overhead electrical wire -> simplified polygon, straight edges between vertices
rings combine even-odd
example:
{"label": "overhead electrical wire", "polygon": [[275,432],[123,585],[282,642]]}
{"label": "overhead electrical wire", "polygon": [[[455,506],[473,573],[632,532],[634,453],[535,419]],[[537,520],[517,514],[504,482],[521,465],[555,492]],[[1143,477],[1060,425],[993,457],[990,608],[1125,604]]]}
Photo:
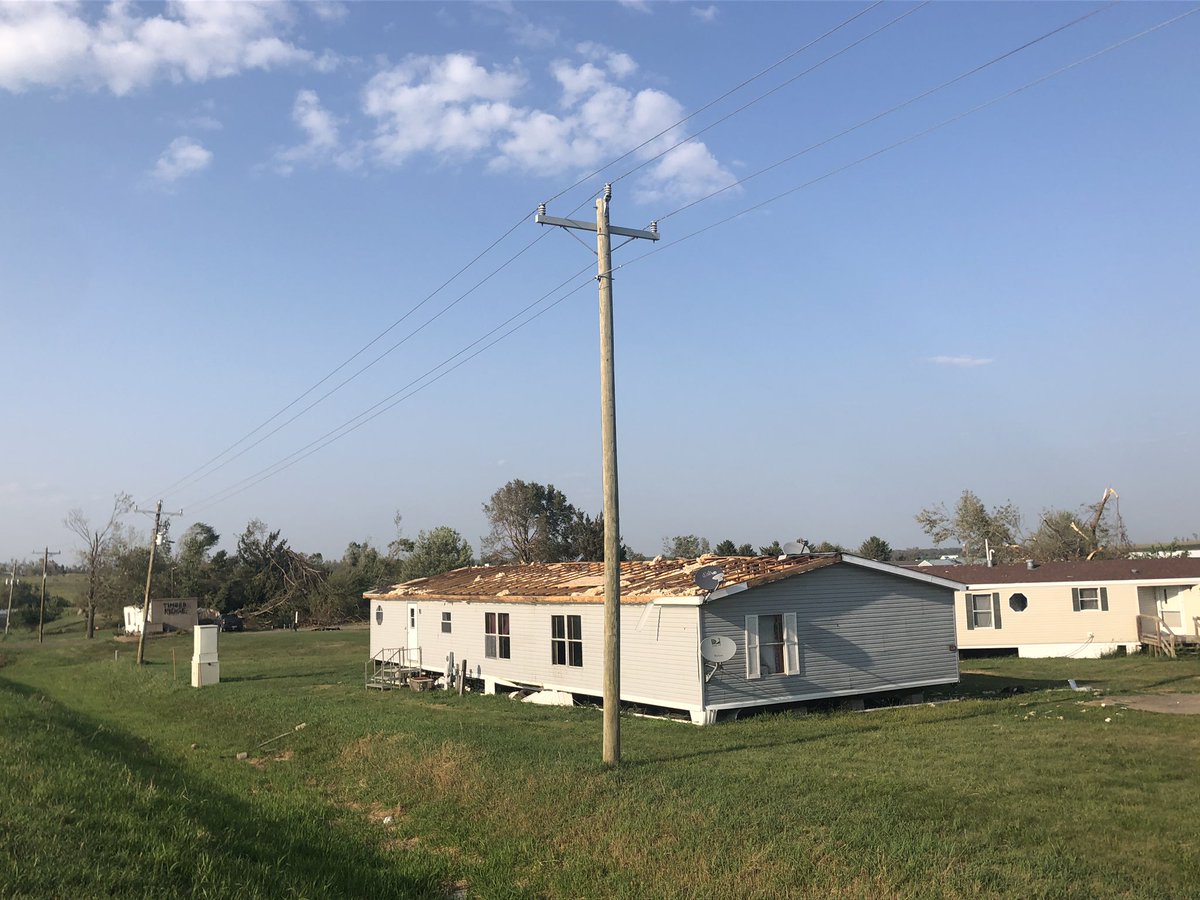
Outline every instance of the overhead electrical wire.
{"label": "overhead electrical wire", "polygon": [[[582,282],[554,302],[423,384],[422,381],[527,312],[583,273],[584,268],[492,330],[378,403],[280,461],[229,487],[199,501],[200,508],[208,508],[260,483],[347,435],[445,376],[558,305],[590,283],[592,279]],[[613,272],[675,247],[693,238],[900,147],[908,144],[1096,59],[1119,48],[1178,22],[1200,11],[1197,6],[1118,41],[935,124],[717,221],[613,268]],[[1030,45],[1077,22],[1071,22],[1022,47]],[[689,204],[667,215],[671,215],[695,204]],[[976,71],[999,60],[999,58],[972,71]],[[963,74],[950,82],[962,80]],[[1004,55],[1010,57],[1015,50]]]}
{"label": "overhead electrical wire", "polygon": [[724,186],[659,217],[659,223],[775,169],[808,153],[825,146],[849,134],[886,117],[968,78],[1021,52],[1114,6],[1119,0],[1111,0],[1108,3],[1053,29],[975,67],[855,124],[833,135]]}
{"label": "overhead electrical wire", "polygon": [[[261,423],[205,462],[152,496],[158,496],[203,480],[266,439],[351,381],[381,358],[377,358],[312,404],[261,439],[219,465],[214,465],[285,413],[355,360],[461,276],[508,237],[527,220],[532,211],[525,213],[504,232],[438,287],[319,380]],[[661,131],[550,197],[547,202],[557,199],[661,137],[792,59],[826,38],[841,30],[882,4],[885,0],[876,0],[863,9],[731,88]],[[492,272],[489,279],[516,258],[512,258]],[[576,207],[575,212],[585,204],[586,200]]]}
{"label": "overhead electrical wire", "polygon": [[901,21],[910,15],[929,5],[932,0],[926,0],[920,3],[802,71],[683,139],[644,160],[628,171],[612,179],[611,183],[615,184],[681,146],[694,140],[701,135],[798,80]]}

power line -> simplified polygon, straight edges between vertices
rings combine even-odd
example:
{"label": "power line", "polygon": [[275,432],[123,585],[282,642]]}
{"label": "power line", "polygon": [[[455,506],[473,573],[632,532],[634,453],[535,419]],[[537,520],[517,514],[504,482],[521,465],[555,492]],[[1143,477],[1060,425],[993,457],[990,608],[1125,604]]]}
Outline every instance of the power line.
{"label": "power line", "polygon": [[1103,48],[958,114],[845,164],[724,218],[720,219],[670,243],[645,253],[619,266],[614,270],[633,264],[677,246],[682,243],[799,191],[805,189],[895,149],[917,140],[1040,84],[1154,32],[1173,24],[1200,11],[1198,6]]}
{"label": "power line", "polygon": [[[196,504],[205,508],[228,499],[293,466],[300,461],[351,433],[396,406],[411,396],[437,382],[448,374],[506,338],[557,306],[591,282],[583,282],[566,294],[528,319],[493,340],[436,376],[405,394],[403,393],[426,378],[483,341],[523,314],[527,312],[561,288],[573,278],[582,275],[583,269],[524,308],[483,336],[422,375],[368,409],[317,439],[275,464],[251,476],[222,491],[205,498]],[[999,103],[1071,70],[1089,62],[1150,34],[1171,25],[1200,11],[1200,7],[1193,7],[1192,9],[1131,35],[1070,63],[1030,81],[980,104],[917,132],[864,156],[858,158],[819,176],[753,205],[734,214],[723,218],[676,240],[665,246],[657,248],[616,267],[613,271],[651,257],[668,249],[725,224],[769,204],[823,181],[890,151],[940,130],[945,127],[991,107]],[[1042,40],[1074,23],[1061,26],[1036,40]],[[996,59],[973,70],[994,64]],[[1005,55],[1012,55],[1024,46]],[[962,80],[966,75],[952,80]],[[1088,16],[1100,11],[1092,11]]]}
{"label": "power line", "polygon": [[[570,292],[428,381],[406,394],[404,392],[483,341],[566,285],[569,281],[585,272],[585,268],[518,312],[500,325],[388,397],[277,463],[196,504],[206,508],[228,499],[288,468],[343,437],[439,380],[555,307],[590,283],[590,279],[577,285]],[[651,257],[760,208],[850,169],[892,150],[935,132],[1150,34],[1176,23],[1200,11],[1198,6],[1114,43],[931,126],[744,209],[613,268],[614,272],[624,267]]]}
{"label": "power line", "polygon": [[569,292],[527,319],[423,384],[421,382],[484,341],[541,303],[589,270],[589,265],[576,272],[534,301],[527,305],[491,330],[372,406],[273,464],[191,505],[198,512],[224,501],[288,468],[361,427],[442,378],[550,310],[589,284],[591,280],[580,283]]}
{"label": "power line", "polygon": [[844,28],[882,4],[885,0],[877,0],[867,7],[800,47],[790,52],[775,62],[726,91],[720,95],[599,168],[582,177],[573,184],[554,195],[547,198],[545,203],[550,203],[585,183],[691,119],[792,59],[821,41]]}
{"label": "power line", "polygon": [[682,145],[689,142],[801,78],[847,52],[928,5],[932,0],[925,1],[908,10],[886,23],[792,77],[669,147],[643,161],[625,173],[612,179],[614,184],[631,175]]}
{"label": "power line", "polygon": [[[396,348],[397,344],[278,427],[217,466],[213,465],[279,418],[360,356],[456,280],[524,223],[530,213],[526,212],[489,245],[438,287],[322,378],[268,418],[211,458],[162,490],[152,493],[160,495],[194,484],[214,473],[279,431],[346,384]],[[554,195],[549,200],[557,199],[666,134],[797,56],[821,41],[849,25],[882,4],[883,0],[876,0],[865,8],[726,91],[665,129]],[[513,257],[487,277],[490,278],[512,261]]]}
{"label": "power line", "polygon": [[660,217],[657,221],[661,222],[667,219],[749,181],[879,120],[1003,61],[1033,46],[1110,8],[1121,0],[1111,0],[1104,5],[1053,29],[1021,45],[875,115],[861,121],[827,138],[773,163],[702,197],[696,199]]}

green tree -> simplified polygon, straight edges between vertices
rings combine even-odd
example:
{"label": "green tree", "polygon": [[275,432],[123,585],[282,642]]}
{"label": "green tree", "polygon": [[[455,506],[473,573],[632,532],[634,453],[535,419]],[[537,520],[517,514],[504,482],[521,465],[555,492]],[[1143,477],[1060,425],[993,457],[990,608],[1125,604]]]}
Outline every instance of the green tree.
{"label": "green tree", "polygon": [[402,567],[405,580],[431,576],[474,564],[472,548],[455,529],[448,526],[439,526],[427,532],[423,531],[419,532],[413,551]]}
{"label": "green tree", "polygon": [[886,562],[892,560],[892,549],[888,543],[880,537],[873,535],[862,542],[858,550],[858,555],[867,559]]}
{"label": "green tree", "polygon": [[770,544],[759,548],[759,555],[766,556],[780,556],[783,552],[782,546],[778,540],[775,540]]}
{"label": "green tree", "polygon": [[991,549],[994,560],[1002,562],[1018,558],[1021,552],[1019,537],[1021,529],[1021,517],[1018,509],[1010,502],[989,511],[979,497],[969,490],[964,490],[952,513],[942,504],[923,509],[914,517],[922,529],[939,545],[953,537],[961,544],[963,556],[973,559],[986,559],[986,550]]}
{"label": "green tree", "polygon": [[846,548],[839,544],[825,540],[815,545],[811,550],[815,553],[844,553]]}
{"label": "green tree", "polygon": [[713,550],[716,555],[723,556],[733,556],[737,555],[737,548],[732,540],[726,539],[718,543]]}
{"label": "green tree", "polygon": [[666,558],[673,559],[693,559],[712,552],[707,538],[697,536],[693,534],[688,535],[678,535],[671,538],[664,538],[662,555]]}
{"label": "green tree", "polygon": [[557,562],[572,559],[571,531],[578,512],[553,485],[546,485],[514,479],[497,490],[483,508],[492,530],[484,542],[483,550],[486,558],[500,562]]}
{"label": "green tree", "polygon": [[1045,561],[1102,558],[1123,558],[1128,556],[1131,549],[1123,524],[1115,507],[1107,505],[1107,493],[1100,503],[1083,505],[1078,513],[1062,510],[1050,509],[1043,512],[1037,529],[1024,544],[1023,551],[1029,558]]}

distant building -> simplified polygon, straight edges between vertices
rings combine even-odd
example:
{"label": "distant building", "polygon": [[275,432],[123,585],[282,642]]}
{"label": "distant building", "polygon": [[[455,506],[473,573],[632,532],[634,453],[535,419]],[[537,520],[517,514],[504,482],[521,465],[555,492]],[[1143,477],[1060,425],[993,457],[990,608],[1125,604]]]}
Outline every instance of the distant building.
{"label": "distant building", "polygon": [[[190,631],[198,624],[198,598],[168,598],[151,600],[146,633],[150,634],[168,631]],[[131,606],[124,607],[124,629],[127,634],[139,634],[142,630],[142,605]]]}
{"label": "distant building", "polygon": [[1178,644],[1200,641],[1200,559],[1178,557],[1009,564],[992,566],[972,565],[938,569],[943,578],[963,584],[956,595],[955,612],[959,649],[1016,650],[1022,657],[1096,657],[1118,650],[1135,651],[1163,636]]}

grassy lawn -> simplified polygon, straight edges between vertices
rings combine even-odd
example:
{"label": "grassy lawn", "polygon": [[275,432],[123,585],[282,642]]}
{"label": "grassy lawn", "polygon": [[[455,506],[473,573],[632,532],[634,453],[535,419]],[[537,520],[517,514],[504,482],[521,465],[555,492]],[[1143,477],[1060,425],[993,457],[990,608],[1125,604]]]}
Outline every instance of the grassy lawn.
{"label": "grassy lawn", "polygon": [[[88,644],[73,630],[39,645],[22,635],[0,645],[0,896],[393,897],[861,897],[900,896],[1192,897],[1200,895],[1200,854],[1195,807],[1200,719],[1085,705],[1092,697],[1062,689],[1068,676],[1105,692],[1200,691],[1200,661],[1155,659],[1063,660],[982,659],[964,662],[964,684],[953,702],[869,712],[759,716],[711,728],[630,717],[623,720],[623,766],[612,772],[599,765],[601,721],[597,711],[538,707],[489,696],[366,692],[361,684],[367,632],[223,634],[220,686],[190,688],[190,638],[151,640],[144,669],[132,665],[135,647],[104,636]],[[172,681],[171,649],[179,656],[179,681]],[[285,732],[290,735],[257,751],[254,745]]]}

